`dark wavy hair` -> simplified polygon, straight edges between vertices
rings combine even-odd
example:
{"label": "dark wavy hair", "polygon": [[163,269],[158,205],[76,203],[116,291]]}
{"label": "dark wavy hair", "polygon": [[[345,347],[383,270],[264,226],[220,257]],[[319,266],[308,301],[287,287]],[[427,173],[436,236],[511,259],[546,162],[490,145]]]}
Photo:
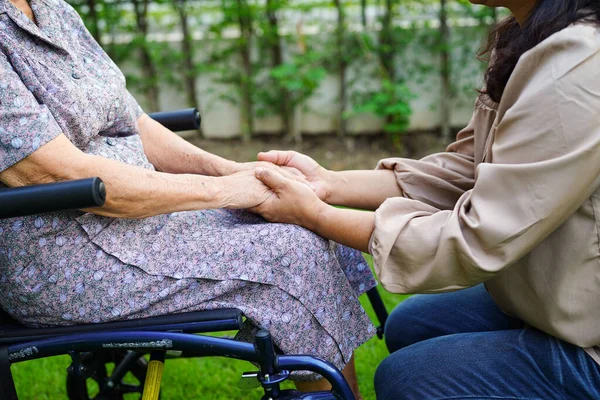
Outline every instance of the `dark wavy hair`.
{"label": "dark wavy hair", "polygon": [[512,17],[505,19],[490,33],[487,43],[479,54],[480,60],[489,61],[493,52],[493,57],[485,73],[485,80],[486,86],[483,92],[489,96],[494,102],[499,102],[502,96],[509,79],[521,55],[535,46],[553,34],[565,28],[574,22],[584,19],[600,26],[600,0],[538,0],[533,9],[522,26]]}

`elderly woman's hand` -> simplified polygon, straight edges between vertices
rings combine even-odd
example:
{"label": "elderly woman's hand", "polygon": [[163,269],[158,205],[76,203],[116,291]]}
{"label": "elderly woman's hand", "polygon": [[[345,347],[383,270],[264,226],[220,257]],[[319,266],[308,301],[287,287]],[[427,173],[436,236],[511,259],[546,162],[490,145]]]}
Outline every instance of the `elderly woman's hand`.
{"label": "elderly woman's hand", "polygon": [[309,229],[313,229],[320,213],[327,205],[320,200],[313,190],[300,182],[287,178],[276,170],[271,169],[257,168],[255,172],[257,178],[272,190],[272,196],[268,196],[265,201],[252,210],[260,214],[267,220],[273,222],[290,223],[300,225]]}
{"label": "elderly woman's hand", "polygon": [[239,209],[253,208],[262,204],[274,195],[271,189],[260,181],[255,175],[254,170],[249,170],[236,173],[222,178],[226,180],[225,191],[223,198],[224,203],[222,208]]}

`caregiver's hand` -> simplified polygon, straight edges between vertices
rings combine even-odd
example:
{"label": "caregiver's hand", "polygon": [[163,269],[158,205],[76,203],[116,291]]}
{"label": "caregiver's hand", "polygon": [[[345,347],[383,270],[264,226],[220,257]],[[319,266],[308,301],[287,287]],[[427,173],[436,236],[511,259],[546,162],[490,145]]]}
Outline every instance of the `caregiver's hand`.
{"label": "caregiver's hand", "polygon": [[254,162],[236,163],[235,172],[248,171],[254,171],[258,168],[276,170],[280,173],[285,177],[303,183],[313,189],[311,184],[303,173],[296,168],[288,166],[280,166],[270,162],[262,161]]}
{"label": "caregiver's hand", "polygon": [[301,172],[312,185],[318,197],[322,200],[328,202],[331,192],[331,186],[328,181],[330,172],[321,166],[313,159],[303,154],[293,151],[279,151],[273,150],[268,152],[262,152],[258,154],[258,160],[272,163],[284,167],[293,168]]}
{"label": "caregiver's hand", "polygon": [[369,240],[374,229],[374,213],[348,209],[342,209],[331,206],[320,200],[317,195],[304,185],[284,177],[275,170],[258,168],[256,172],[256,177],[272,190],[273,195],[252,210],[260,214],[269,221],[274,222],[291,223],[300,225],[318,234],[323,237],[344,245],[363,251],[368,251]]}
{"label": "caregiver's hand", "polygon": [[313,191],[305,185],[296,181],[287,178],[277,171],[272,169],[257,168],[255,172],[257,178],[272,190],[273,195],[269,197],[261,204],[252,210],[260,214],[267,220],[271,222],[290,223],[300,225],[312,230],[315,226],[319,214],[327,205],[321,201]]}
{"label": "caregiver's hand", "polygon": [[264,153],[258,153],[258,160],[267,161],[282,166],[295,168],[304,174],[321,200],[328,204],[367,210],[375,210],[380,207],[383,202],[389,198],[403,196],[394,171],[385,169],[371,170],[330,171],[322,167],[310,157],[293,151],[271,151]]}

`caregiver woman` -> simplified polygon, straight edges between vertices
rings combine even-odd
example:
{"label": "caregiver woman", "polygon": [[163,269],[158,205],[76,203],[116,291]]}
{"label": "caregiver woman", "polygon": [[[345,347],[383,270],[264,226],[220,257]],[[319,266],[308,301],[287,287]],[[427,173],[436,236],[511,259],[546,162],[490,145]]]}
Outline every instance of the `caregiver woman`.
{"label": "caregiver woman", "polygon": [[[257,210],[269,220],[301,224],[330,239],[372,253],[380,280],[391,293],[454,293],[414,296],[395,309],[386,327],[386,340],[391,354],[380,366],[374,378],[379,399],[600,399],[600,242],[600,2],[596,0],[471,0],[491,7],[508,7],[514,16],[504,21],[492,35],[487,51],[495,57],[485,75],[486,88],[478,97],[471,122],[445,152],[419,160],[383,159],[375,171],[330,172],[305,156],[292,152],[271,152],[259,155],[260,159],[300,169],[317,188],[315,192],[270,170],[257,169],[257,176],[275,191]],[[326,203],[378,211],[368,212],[334,208]]]}

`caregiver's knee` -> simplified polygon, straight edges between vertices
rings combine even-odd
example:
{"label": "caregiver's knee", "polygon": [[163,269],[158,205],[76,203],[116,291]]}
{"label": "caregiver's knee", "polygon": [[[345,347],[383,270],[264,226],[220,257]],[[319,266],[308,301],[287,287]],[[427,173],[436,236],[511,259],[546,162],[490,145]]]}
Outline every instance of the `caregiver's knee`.
{"label": "caregiver's knee", "polygon": [[385,339],[389,352],[392,353],[406,347],[432,337],[431,329],[422,323],[423,317],[415,306],[419,299],[408,299],[395,308],[387,320],[385,327]]}
{"label": "caregiver's knee", "polygon": [[375,389],[377,396],[377,400],[399,400],[399,394],[405,392],[405,389],[409,389],[405,385],[410,385],[409,381],[411,380],[409,376],[407,376],[407,370],[404,358],[401,353],[397,353],[386,358],[378,367],[375,374],[374,383]]}

